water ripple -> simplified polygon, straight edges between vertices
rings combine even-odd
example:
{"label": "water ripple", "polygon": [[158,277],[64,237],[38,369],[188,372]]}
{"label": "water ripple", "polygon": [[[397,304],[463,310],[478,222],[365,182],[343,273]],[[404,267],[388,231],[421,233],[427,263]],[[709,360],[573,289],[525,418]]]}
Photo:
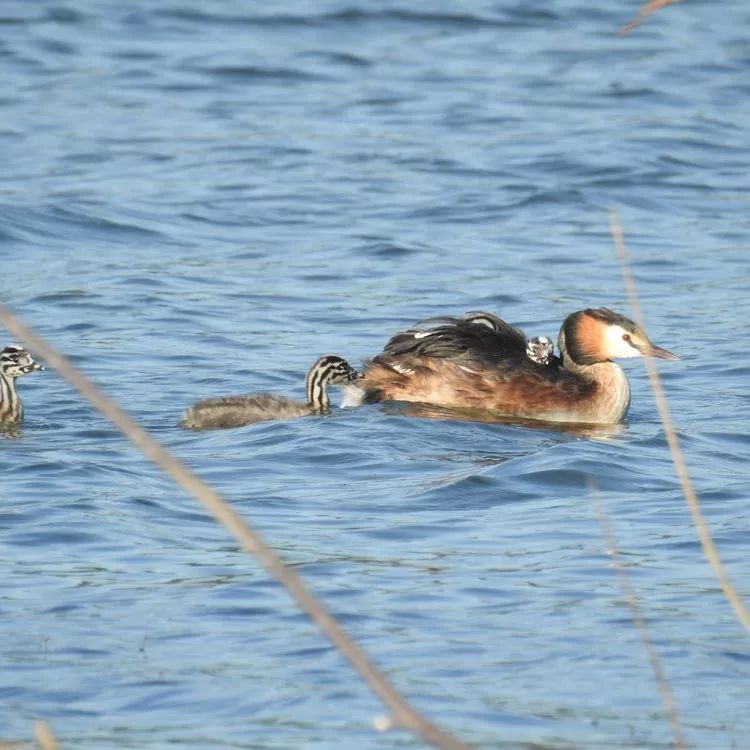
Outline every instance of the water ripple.
{"label": "water ripple", "polygon": [[[750,317],[747,254],[748,6],[739,0],[668,5],[624,40],[614,34],[634,9],[582,2],[437,4],[281,1],[261,8],[243,2],[118,4],[7,2],[0,13],[3,96],[0,246],[4,263],[2,296],[257,527],[422,710],[480,747],[669,747],[672,739],[608,554],[588,484],[595,482],[618,550],[670,679],[692,747],[741,747],[747,733],[748,644],[705,563],[676,478],[645,374],[638,360],[625,363],[634,396],[628,421],[618,430],[596,431],[481,421],[430,407],[387,404],[212,433],[187,433],[176,426],[184,408],[201,396],[267,391],[304,399],[304,374],[317,355],[336,351],[356,365],[378,353],[390,335],[421,318],[480,309],[493,310],[532,335],[556,336],[565,314],[590,305],[628,309],[609,231],[607,208],[619,206],[650,336],[683,358],[661,368],[675,422],[706,516],[732,579],[747,597],[748,368],[743,347]],[[51,370],[20,382],[26,422],[0,433],[2,575],[1,617],[0,736],[31,739],[30,716],[42,716],[78,747],[182,745],[394,749],[404,736],[372,733],[373,699],[290,601],[211,519],[144,461]]]}

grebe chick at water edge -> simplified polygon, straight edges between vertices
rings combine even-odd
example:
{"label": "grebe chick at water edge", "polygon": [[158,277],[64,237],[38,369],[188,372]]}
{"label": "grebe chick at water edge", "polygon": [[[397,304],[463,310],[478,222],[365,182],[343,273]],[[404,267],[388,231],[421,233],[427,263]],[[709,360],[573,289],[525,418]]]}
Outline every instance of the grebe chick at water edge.
{"label": "grebe chick at water edge", "polygon": [[16,390],[16,379],[20,376],[36,371],[44,370],[43,366],[37,363],[25,349],[15,345],[7,345],[0,353],[0,424],[17,424],[22,421],[24,412],[22,402]]}
{"label": "grebe chick at water edge", "polygon": [[361,375],[343,359],[335,355],[327,355],[317,359],[308,372],[305,380],[307,401],[306,403],[275,394],[265,393],[210,398],[199,401],[186,411],[180,426],[198,430],[237,427],[261,421],[293,418],[315,414],[323,414],[329,410],[330,401],[327,391],[328,385],[343,385],[358,379]]}
{"label": "grebe chick at water edge", "polygon": [[359,385],[368,401],[391,400],[424,403],[454,409],[492,413],[499,416],[567,423],[612,424],[623,420],[630,405],[630,388],[624,372],[612,359],[648,356],[670,360],[679,359],[676,355],[651,343],[645,332],[631,320],[606,308],[595,308],[572,313],[563,321],[558,340],[560,355],[559,366],[534,360],[527,352],[528,343],[523,333],[492,314],[480,313],[488,321],[469,318],[448,318],[428,320],[392,337],[382,352],[369,362]]}

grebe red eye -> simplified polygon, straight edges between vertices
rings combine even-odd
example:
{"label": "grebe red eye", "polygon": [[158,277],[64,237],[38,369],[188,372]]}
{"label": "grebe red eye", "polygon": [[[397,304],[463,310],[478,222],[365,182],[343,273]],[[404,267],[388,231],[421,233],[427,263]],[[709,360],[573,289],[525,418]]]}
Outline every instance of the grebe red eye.
{"label": "grebe red eye", "polygon": [[622,335],[622,339],[627,342],[630,342],[631,340],[631,336],[628,334],[626,333]]}

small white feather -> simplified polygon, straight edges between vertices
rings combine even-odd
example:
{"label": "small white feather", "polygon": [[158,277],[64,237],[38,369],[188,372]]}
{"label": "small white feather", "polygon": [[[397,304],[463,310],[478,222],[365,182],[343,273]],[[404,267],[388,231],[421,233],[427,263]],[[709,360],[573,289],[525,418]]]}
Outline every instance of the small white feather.
{"label": "small white feather", "polygon": [[415,370],[404,365],[400,363],[396,362],[391,365],[392,369],[402,374],[411,375],[415,373]]}
{"label": "small white feather", "polygon": [[342,399],[340,405],[341,408],[353,408],[361,406],[364,402],[365,393],[363,389],[353,383],[348,383],[339,386],[342,395]]}

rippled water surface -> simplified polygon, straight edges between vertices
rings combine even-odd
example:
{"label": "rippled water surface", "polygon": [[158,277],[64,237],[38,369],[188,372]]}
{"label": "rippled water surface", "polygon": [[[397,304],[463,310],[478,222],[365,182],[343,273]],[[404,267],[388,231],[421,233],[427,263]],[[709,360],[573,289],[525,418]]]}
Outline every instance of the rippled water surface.
{"label": "rippled water surface", "polygon": [[[628,362],[634,402],[623,430],[593,437],[558,430],[420,417],[391,404],[211,433],[186,433],[175,426],[182,410],[197,397],[266,390],[302,398],[304,372],[318,355],[336,351],[356,364],[378,352],[391,333],[423,317],[488,308],[532,333],[554,336],[565,314],[592,305],[628,311],[608,224],[607,207],[619,207],[651,337],[682,357],[661,367],[675,423],[707,518],[733,583],[749,599],[748,424],[750,89],[750,7],[745,0],[696,0],[666,7],[626,39],[615,34],[640,3],[535,2],[192,2],[3,2],[1,12],[0,295],[255,525],[419,709],[465,740],[483,748],[668,748],[674,740],[643,647],[618,582],[588,483],[594,481],[693,748],[742,748],[750,732],[750,644],[703,559],[641,364]],[[262,570],[204,513],[138,455],[53,372],[23,378],[26,424],[0,441],[2,555],[0,559],[0,740],[31,738],[34,718],[43,717],[69,748],[389,748],[422,746],[405,733],[375,734],[370,722],[384,709]]]}

